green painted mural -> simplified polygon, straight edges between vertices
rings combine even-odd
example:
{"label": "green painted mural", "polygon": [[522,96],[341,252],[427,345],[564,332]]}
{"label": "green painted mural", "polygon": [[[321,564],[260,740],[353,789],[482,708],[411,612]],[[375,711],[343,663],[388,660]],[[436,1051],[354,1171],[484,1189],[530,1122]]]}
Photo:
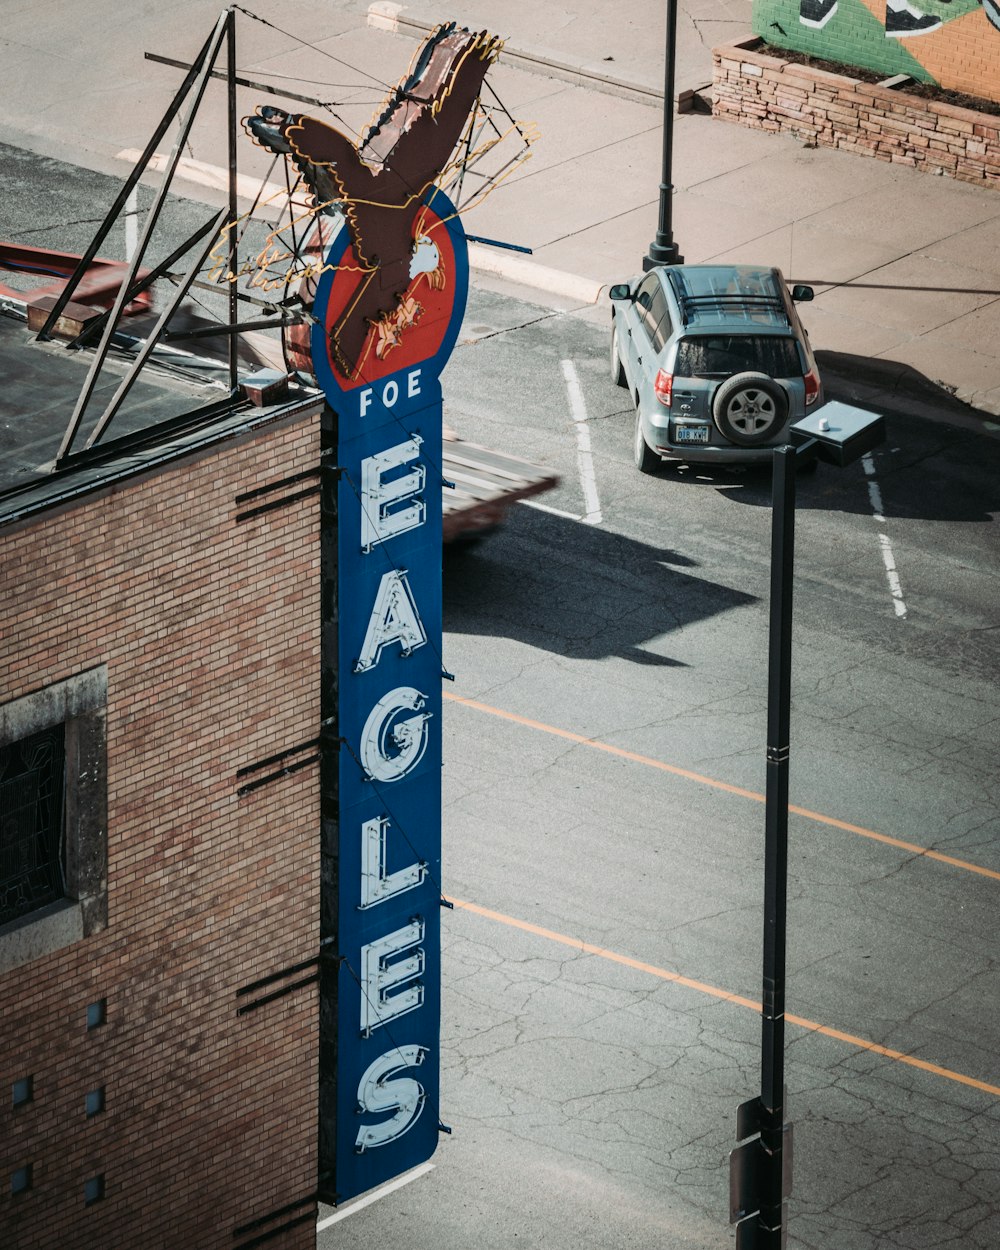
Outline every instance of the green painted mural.
{"label": "green painted mural", "polygon": [[753,0],[753,31],[771,45],[796,50],[813,56],[882,73],[887,77],[900,74],[983,99],[1000,101],[1000,0]]}

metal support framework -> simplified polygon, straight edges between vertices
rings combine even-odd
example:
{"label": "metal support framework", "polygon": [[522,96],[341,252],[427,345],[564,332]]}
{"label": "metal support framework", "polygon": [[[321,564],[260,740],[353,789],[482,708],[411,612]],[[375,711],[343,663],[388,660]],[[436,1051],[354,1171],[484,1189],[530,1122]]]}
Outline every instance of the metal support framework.
{"label": "metal support framework", "polygon": [[[257,92],[279,97],[283,100],[292,100],[323,109],[328,107],[329,102],[313,96],[298,93],[284,86],[277,88],[272,85],[259,80],[233,75],[232,80],[236,86],[250,88]],[[189,71],[195,68],[190,62],[147,52],[143,55],[147,61]],[[209,77],[222,81],[227,81],[228,75],[220,70],[213,70]]]}
{"label": "metal support framework", "polygon": [[[54,462],[57,468],[70,454],[102,370],[124,305],[134,296],[137,275],[164,204],[223,41],[227,41],[230,96],[234,93],[233,72],[235,65],[235,11],[231,9],[221,15],[138,162],[47,319],[38,337],[46,338],[130,195],[148,166],[162,137],[184,105],[188,104],[134,254],[112,309],[106,315],[98,346]],[[134,370],[100,419],[86,446],[92,446],[106,429],[133,379]],[[229,341],[230,395],[236,394],[237,348],[232,337]],[[231,175],[229,203],[212,225],[234,218],[235,177]],[[235,165],[233,122],[235,102],[230,98],[230,116],[231,174]],[[230,292],[230,320],[235,321],[235,291]],[[154,344],[166,321],[162,317],[149,343]],[[196,266],[184,287],[190,286],[197,274]],[[144,357],[153,349],[148,345]]]}
{"label": "metal support framework", "polygon": [[[237,195],[238,163],[237,132],[239,122],[238,117],[236,89],[236,44],[235,9],[229,8],[227,24],[227,100],[229,177],[228,196],[229,228],[230,234],[229,269],[231,275],[239,273],[238,254],[239,235],[237,229],[238,218]],[[231,339],[228,353],[230,394],[236,394],[238,387],[238,356]],[[228,308],[230,325],[237,324],[239,313],[238,295],[235,281],[230,281],[229,286]]]}
{"label": "metal support framework", "polygon": [[145,172],[161,141],[201,72],[204,61],[218,34],[218,26],[209,37],[155,130],[134,169],[126,180],[105,218],[52,309],[38,336],[42,340],[49,338],[52,330],[88,269],[138,183]]}
{"label": "metal support framework", "polygon": [[164,342],[177,342],[237,335],[249,331],[275,328],[276,324],[300,323],[304,319],[300,317],[293,317],[276,322],[273,316],[233,324],[221,325],[174,331],[165,331],[162,336]]}
{"label": "metal support framework", "polygon": [[[111,306],[90,322],[82,332],[67,342],[66,349],[94,348],[86,376],[51,467],[56,473],[84,454],[91,456],[97,444],[107,445],[109,431],[139,373],[157,345],[179,339],[226,339],[227,387],[232,404],[240,399],[238,336],[246,330],[272,328],[266,320],[239,322],[239,308],[244,302],[273,314],[281,310],[284,322],[304,320],[299,293],[280,299],[262,299],[238,289],[241,241],[238,187],[239,122],[237,88],[241,86],[327,108],[323,101],[236,74],[236,6],[229,6],[220,16],[192,64],[148,53],[146,59],[184,69],[185,77],[97,231],[54,302],[37,337],[47,341],[136,188],[158,154],[159,146],[175,120],[179,127],[131,260],[120,267],[125,275]],[[125,307],[150,290],[156,280],[172,273],[176,264],[201,245],[208,231],[218,232],[221,225],[230,237],[219,241],[228,266],[225,325],[170,331],[167,317],[161,317],[113,399],[94,423],[83,452],[77,443],[112,349],[122,344],[118,326]],[[228,122],[228,182],[226,206],[221,218],[214,217],[150,270],[141,265],[156,229],[209,82],[214,79],[226,83],[226,114]],[[219,295],[219,283],[206,283],[189,270],[183,289],[209,290]],[[495,184],[520,160],[520,156],[507,161],[498,174],[485,175],[487,185]],[[488,124],[502,137],[486,108],[481,129]],[[290,196],[293,189],[287,160],[284,171]],[[303,241],[296,238],[292,219],[293,247],[297,253]],[[510,119],[526,144],[530,142],[520,126]],[[226,46],[225,65],[220,64],[223,42]],[[493,246],[513,246],[486,239]]]}
{"label": "metal support framework", "polygon": [[[145,292],[161,277],[171,272],[173,266],[204,238],[215,225],[217,216],[213,216],[201,227],[177,247],[171,254],[132,285],[126,295],[126,305]],[[82,332],[69,342],[68,347],[75,348],[87,345],[105,326],[111,315],[112,308],[108,308],[86,326]],[[164,340],[168,339],[171,335],[164,334]]]}
{"label": "metal support framework", "polygon": [[[211,233],[209,239],[196,254],[185,277],[179,284],[160,316],[155,327],[146,340],[85,444],[85,450],[98,442],[118,411],[138,377],[144,365],[155,349],[165,327],[185,296],[212,246]],[[221,226],[228,210],[221,210],[214,222],[216,229]],[[110,318],[105,331],[105,340],[110,341],[109,330],[113,330],[114,322]],[[230,363],[231,369],[236,355],[230,345]]]}
{"label": "metal support framework", "polygon": [[672,149],[675,85],[676,39],[677,12],[678,0],[667,0],[663,126],[662,171],[659,189],[659,215],[657,232],[647,255],[643,259],[643,269],[647,271],[659,265],[683,263],[683,259],[673,238],[672,229],[672,200],[674,189],[672,179]]}

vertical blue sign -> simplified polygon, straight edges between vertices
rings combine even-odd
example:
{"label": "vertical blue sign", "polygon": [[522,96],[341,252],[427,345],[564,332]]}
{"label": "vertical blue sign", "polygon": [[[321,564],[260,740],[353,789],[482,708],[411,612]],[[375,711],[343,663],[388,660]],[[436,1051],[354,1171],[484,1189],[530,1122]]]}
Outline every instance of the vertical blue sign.
{"label": "vertical blue sign", "polygon": [[451,203],[434,190],[422,210],[421,232],[432,278],[409,287],[405,331],[396,343],[374,337],[355,378],[345,379],[330,348],[330,333],[357,291],[358,273],[344,228],[329,245],[313,308],[312,360],[328,402],[326,473],[335,477],[335,504],[324,512],[324,527],[336,530],[336,553],[326,585],[325,617],[336,622],[336,667],[324,660],[324,740],[336,756],[324,783],[323,975],[321,979],[321,1118],[335,1109],[336,1127],[320,1123],[321,1196],[340,1203],[423,1162],[437,1148],[440,1072],[442,402],[439,377],[457,337],[467,299],[468,265],[464,234]]}

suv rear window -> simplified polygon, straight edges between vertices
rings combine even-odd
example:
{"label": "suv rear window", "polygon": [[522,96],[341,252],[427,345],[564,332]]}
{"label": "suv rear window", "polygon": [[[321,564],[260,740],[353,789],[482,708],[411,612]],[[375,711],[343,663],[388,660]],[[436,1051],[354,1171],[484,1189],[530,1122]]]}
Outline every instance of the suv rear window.
{"label": "suv rear window", "polygon": [[804,372],[795,339],[787,336],[709,335],[685,338],[679,342],[674,370],[675,376],[728,376],[745,371],[760,371],[777,378],[801,377]]}

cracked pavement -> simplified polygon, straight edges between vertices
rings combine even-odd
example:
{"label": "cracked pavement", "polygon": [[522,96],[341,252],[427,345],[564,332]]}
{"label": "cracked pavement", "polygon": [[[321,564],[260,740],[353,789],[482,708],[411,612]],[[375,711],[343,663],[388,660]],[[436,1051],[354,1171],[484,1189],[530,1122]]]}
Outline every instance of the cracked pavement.
{"label": "cracked pavement", "polygon": [[[576,309],[540,320],[501,284],[479,284],[467,316],[490,336],[456,352],[446,378],[450,420],[465,437],[544,461],[564,475],[546,501],[572,515],[579,490],[559,361],[572,357],[581,380],[605,525],[593,528],[524,507],[479,548],[446,557],[445,664],[457,677],[445,710],[445,893],[457,906],[444,914],[443,1137],[431,1173],[349,1220],[352,1247],[394,1247],[431,1237],[442,1246],[699,1248],[728,1245],[728,1153],[735,1144],[736,1106],[759,1091],[762,872],[769,494],[766,474],[674,470],[639,480],[630,462],[629,417],[606,375],[604,319]],[[788,1246],[812,1250],[918,1250],[995,1247],[999,1236],[1000,1090],[995,909],[1000,882],[1000,808],[993,742],[1000,713],[994,562],[996,482],[982,441],[966,429],[898,418],[874,457],[911,611],[896,619],[881,577],[863,472],[822,469],[799,486],[792,737],[786,1076],[795,1141]],[[330,1230],[320,1248],[344,1244]]]}
{"label": "cracked pavement", "polygon": [[[357,1221],[358,1246],[393,1245],[394,1216],[450,1245],[713,1247],[728,1244],[728,1153],[735,1143],[735,1107],[759,1089],[760,977],[769,494],[766,474],[669,472],[645,481],[630,466],[629,419],[605,373],[606,327],[573,312],[535,324],[527,355],[518,301],[490,288],[476,291],[469,319],[500,332],[450,365],[451,420],[467,437],[545,459],[565,475],[551,503],[572,513],[576,478],[557,362],[571,352],[582,380],[606,525],[598,530],[524,508],[480,548],[445,561],[446,664],[456,675],[455,695],[504,714],[446,702],[445,891],[458,905],[445,916],[444,1116],[455,1131],[441,1142],[435,1172]],[[993,737],[1000,710],[993,588],[994,480],[971,433],[916,420],[894,423],[876,461],[911,608],[905,623],[895,618],[880,578],[862,472],[823,470],[799,486],[793,699],[787,1012],[786,1079],[795,1138],[789,1245],[816,1250],[995,1246],[1000,1230],[995,1184],[1000,1152],[995,907],[1000,881],[1000,828]],[[487,412],[475,398],[486,379],[492,399]]]}
{"label": "cracked pavement", "polygon": [[[639,481],[630,464],[630,413],[607,377],[607,309],[554,307],[477,278],[462,343],[445,377],[446,420],[465,438],[552,465],[564,481],[545,501],[579,516],[579,482],[559,361],[574,360],[586,402],[604,524],[594,528],[524,508],[477,551],[450,560],[446,576],[447,665],[461,695],[631,754],[611,754],[455,703],[446,705],[445,894],[608,952],[603,956],[459,907],[444,916],[444,1136],[432,1172],[319,1235],[328,1247],[663,1247],[698,1250],[729,1244],[727,1154],[734,1144],[736,1105],[757,1091],[760,1025],[752,1009],[719,993],[757,999],[760,989],[761,869],[769,493],[760,475],[682,471]],[[793,708],[788,1010],[811,1023],[787,1026],[788,1109],[797,1134],[789,1246],[853,1250],[994,1247],[1000,1242],[996,910],[1000,853],[995,737],[1000,715],[996,561],[997,449],[984,417],[1000,412],[998,196],[687,115],[676,128],[676,231],[687,257],[770,260],[819,289],[808,320],[825,371],[850,399],[889,407],[889,441],[874,457],[909,613],[903,624],[892,616],[861,470],[822,471],[799,487]],[[655,108],[507,66],[496,79],[507,106],[541,122],[545,137],[532,161],[467,224],[478,233],[533,247],[538,264],[605,284],[637,269],[654,229],[661,132]],[[0,139],[121,175],[118,151],[143,143],[176,83],[174,71],[141,62],[143,49],[179,52],[178,13],[162,6],[122,37],[119,9],[102,0],[76,15],[64,6],[17,4],[9,17],[9,105]],[[511,0],[501,15],[509,41],[660,87],[662,6],[643,2],[613,24],[599,5],[541,6]],[[367,29],[364,4],[310,8],[316,40],[358,62],[404,64],[414,41]],[[747,3],[688,0],[678,29],[685,72],[703,74],[707,47],[748,29]],[[76,205],[23,205],[25,240],[66,223],[63,247],[75,247],[93,213],[88,180],[64,188]],[[241,64],[294,68],[293,55],[254,31]],[[219,7],[195,0],[182,9],[189,44]],[[455,15],[496,27],[497,9],[476,0]],[[207,140],[188,155],[224,165],[224,147]],[[130,108],[108,112],[109,83],[130,94]]]}

